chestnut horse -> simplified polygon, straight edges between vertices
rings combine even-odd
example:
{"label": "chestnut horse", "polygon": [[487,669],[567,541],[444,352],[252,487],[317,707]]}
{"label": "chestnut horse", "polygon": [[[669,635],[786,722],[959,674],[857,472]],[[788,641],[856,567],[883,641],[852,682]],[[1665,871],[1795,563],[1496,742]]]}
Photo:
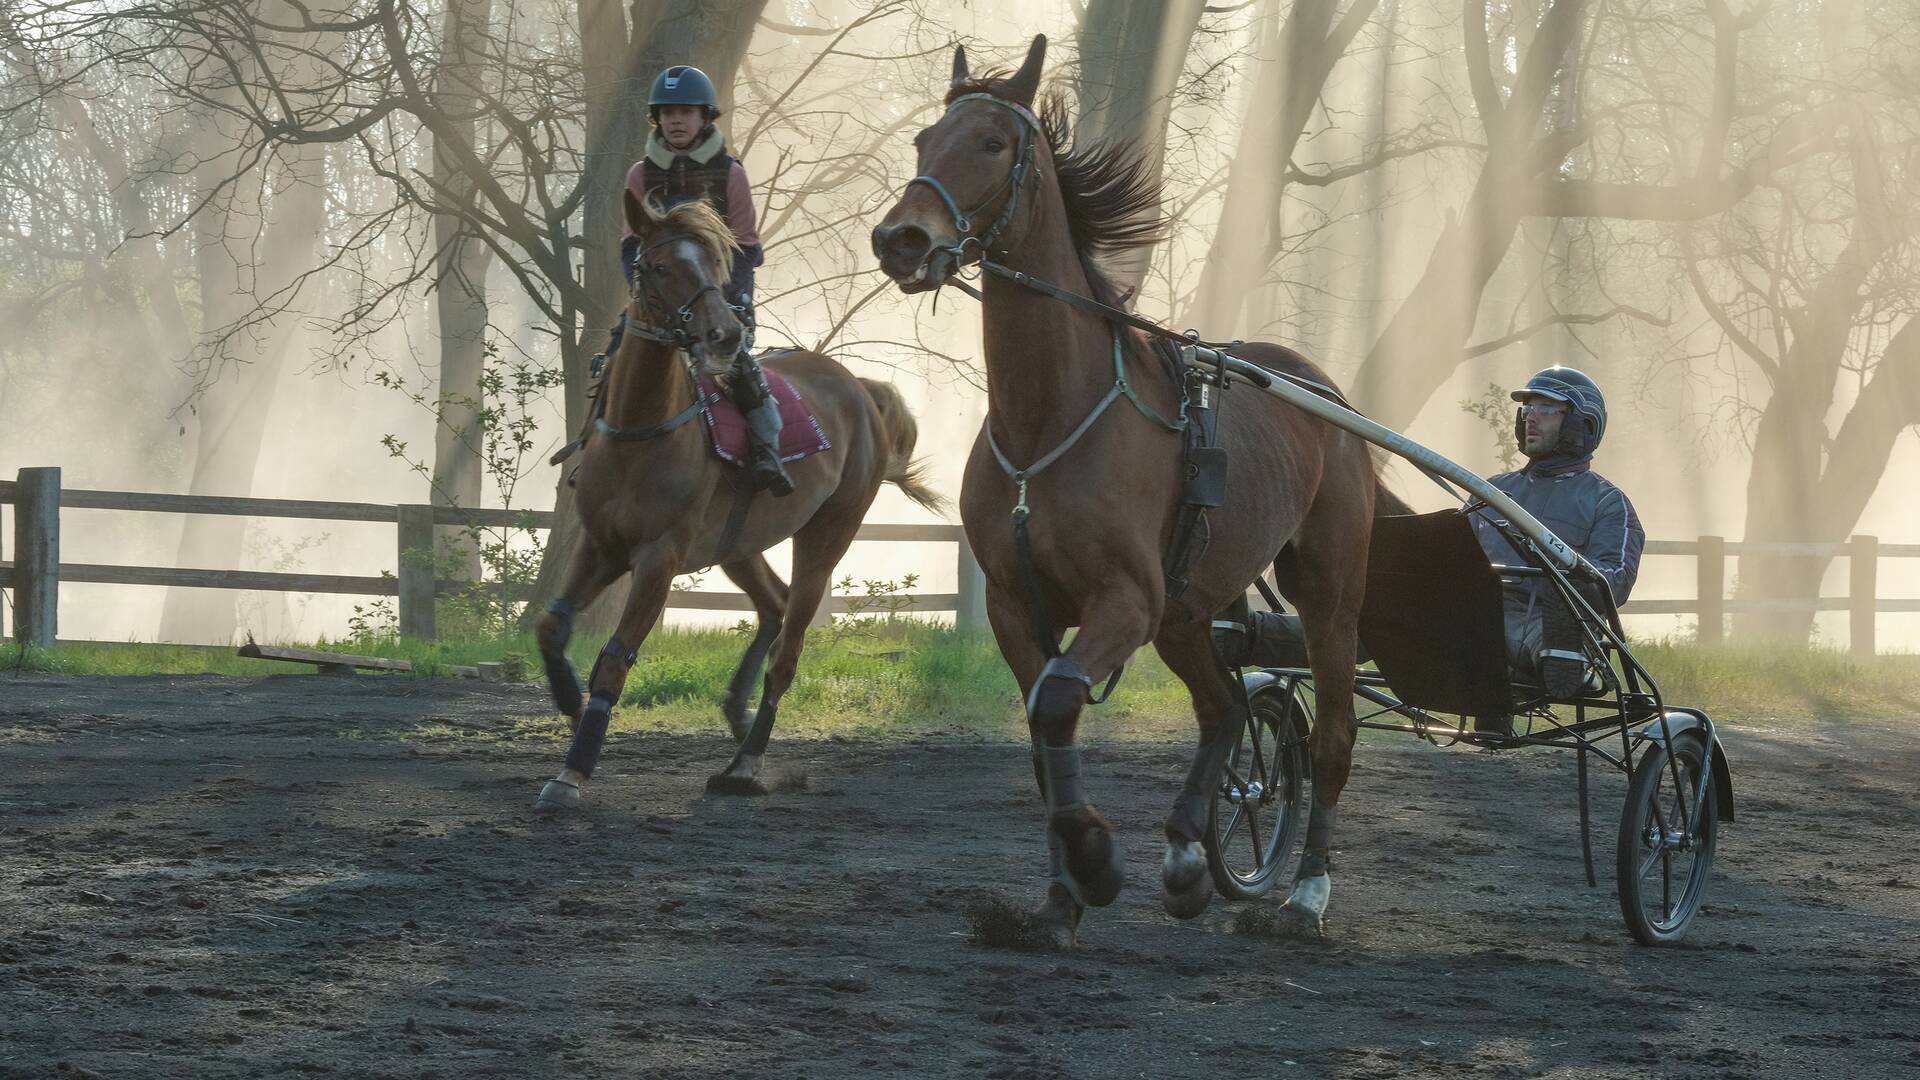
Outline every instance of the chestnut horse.
{"label": "chestnut horse", "polygon": [[[807,627],[882,483],[895,482],[911,499],[937,512],[944,504],[910,462],[917,431],[914,419],[892,386],[854,377],[829,356],[798,349],[769,354],[764,362],[797,388],[829,436],[831,448],[789,466],[796,492],[781,499],[752,493],[745,473],[713,455],[696,408],[690,363],[711,375],[722,376],[732,364],[744,328],[720,291],[734,242],[725,224],[704,200],[664,209],[626,194],[624,213],[641,246],[625,339],[607,378],[604,410],[589,435],[575,481],[583,536],[537,634],[555,704],[573,723],[573,739],[562,771],[544,786],[537,805],[550,809],[572,809],[599,759],[609,720],[641,643],[660,617],[674,576],[714,563],[752,599],[759,626],[729,685],[722,710],[740,747],[731,764],[707,783],[709,792],[744,793],[760,790],[755,778],[782,696],[792,683]],[[575,614],[628,570],[634,575],[619,625],[592,667],[585,699],[565,650]],[[775,575],[761,552],[792,537],[792,587]],[[751,726],[747,723],[748,697],[770,651],[772,658]]]}
{"label": "chestnut horse", "polygon": [[[882,269],[908,293],[931,290],[982,254],[1000,267],[982,280],[988,412],[966,469],[960,508],[965,528],[987,580],[987,611],[998,645],[1026,697],[1035,769],[1047,811],[1052,878],[1036,915],[1062,945],[1072,943],[1085,907],[1111,903],[1122,882],[1113,825],[1087,800],[1074,733],[1091,691],[1149,641],[1190,690],[1201,744],[1165,826],[1162,904],[1178,918],[1205,908],[1213,890],[1201,841],[1223,758],[1247,724],[1244,694],[1213,648],[1210,621],[1271,564],[1303,619],[1319,705],[1310,740],[1314,783],[1305,857],[1283,912],[1317,931],[1329,896],[1327,860],[1338,800],[1349,773],[1354,734],[1351,694],[1370,529],[1376,507],[1402,507],[1381,485],[1366,442],[1256,391],[1220,395],[1219,441],[1231,454],[1223,504],[1211,512],[1183,592],[1170,600],[1166,559],[1183,493],[1182,395],[1164,357],[1143,336],[1007,277],[1017,271],[1108,305],[1122,300],[1094,257],[1152,241],[1159,229],[1159,192],[1127,147],[1064,147],[1065,110],[1057,96],[1033,113],[1046,39],[1039,36],[1015,75],[972,79],[958,49],[944,116],[917,136],[918,172],[871,238]],[[1247,344],[1233,354],[1290,375],[1327,385],[1324,372],[1277,344]],[[1060,653],[1061,632],[1070,625],[1079,631]]]}

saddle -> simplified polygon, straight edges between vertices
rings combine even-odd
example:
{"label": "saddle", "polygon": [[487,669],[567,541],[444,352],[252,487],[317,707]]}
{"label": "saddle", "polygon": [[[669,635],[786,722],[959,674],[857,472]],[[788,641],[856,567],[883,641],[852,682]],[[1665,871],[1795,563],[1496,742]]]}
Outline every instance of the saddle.
{"label": "saddle", "polygon": [[[745,417],[738,405],[712,376],[702,374],[695,380],[701,403],[701,415],[711,448],[717,457],[737,467],[744,467],[750,460],[749,436]],[[774,371],[763,368],[766,381],[779,410],[783,426],[778,450],[781,462],[793,462],[830,449],[832,444],[819,421],[790,382]]]}

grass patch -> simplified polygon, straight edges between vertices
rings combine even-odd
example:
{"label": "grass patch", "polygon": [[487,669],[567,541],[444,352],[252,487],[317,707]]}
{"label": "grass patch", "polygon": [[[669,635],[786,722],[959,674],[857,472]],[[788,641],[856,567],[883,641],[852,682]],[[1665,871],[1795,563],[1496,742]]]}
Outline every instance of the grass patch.
{"label": "grass patch", "polygon": [[[782,734],[886,734],[951,731],[1025,736],[1018,690],[989,634],[902,622],[852,634],[816,633],[808,642],[795,683],[781,705]],[[1717,719],[1834,718],[1906,718],[1920,711],[1920,655],[1888,655],[1860,662],[1837,650],[1731,645],[1708,649],[1671,641],[1638,642],[1635,653],[1656,676],[1668,701],[1705,709]],[[627,681],[614,722],[615,729],[717,732],[718,702],[748,640],[735,631],[666,629],[648,638]],[[0,675],[14,671],[83,675],[209,674],[250,677],[309,674],[306,666],[239,658],[232,649],[152,644],[90,644],[24,651],[10,640],[0,644]],[[1115,731],[1180,739],[1193,735],[1187,693],[1149,648],[1137,654],[1111,700],[1093,711],[1083,731],[1092,736]],[[450,667],[520,657],[528,679],[543,680],[535,641],[526,635],[475,641],[353,643],[316,642],[303,647],[412,661],[417,677],[448,675]],[[584,682],[601,643],[582,638],[568,649]],[[527,735],[552,734],[551,725],[534,717],[522,725]]]}

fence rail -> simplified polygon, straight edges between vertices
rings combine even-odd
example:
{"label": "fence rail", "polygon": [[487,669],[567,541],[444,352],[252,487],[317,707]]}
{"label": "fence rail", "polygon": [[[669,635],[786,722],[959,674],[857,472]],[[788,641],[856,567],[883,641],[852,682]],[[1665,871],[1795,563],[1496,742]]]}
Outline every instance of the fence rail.
{"label": "fence rail", "polygon": [[[435,635],[434,612],[438,596],[471,587],[471,582],[432,578],[431,567],[408,553],[431,550],[435,525],[552,528],[554,512],[306,500],[250,498],[60,488],[58,468],[21,469],[16,480],[0,480],[0,506],[14,506],[14,561],[0,560],[0,587],[14,589],[15,637],[43,648],[56,642],[58,583],[69,582],[342,594],[397,598],[399,629],[404,636],[429,639]],[[395,563],[391,575],[363,576],[71,563],[59,559],[60,513],[66,509],[201,514],[396,524]],[[954,612],[958,625],[984,625],[984,580],[959,525],[866,524],[856,533],[856,541],[954,543],[957,591],[909,594],[916,612]],[[745,594],[675,589],[667,605],[669,609],[752,612],[752,603]],[[829,596],[819,617],[849,611],[849,597]],[[529,589],[520,587],[515,598],[525,599]]]}
{"label": "fence rail", "polygon": [[[251,498],[61,488],[59,468],[27,468],[13,481],[0,480],[0,506],[14,506],[14,562],[0,560],[0,586],[14,589],[15,637],[33,645],[52,645],[57,627],[57,585],[70,582],[302,592],[397,597],[400,633],[413,638],[433,638],[436,596],[471,586],[468,582],[432,579],[430,567],[408,553],[432,549],[435,525],[552,528],[554,512],[304,500]],[[397,525],[394,573],[390,575],[359,576],[65,563],[59,560],[59,517],[63,508],[390,523]],[[1874,655],[1876,613],[1920,613],[1920,600],[1877,597],[1878,562],[1885,558],[1920,558],[1920,544],[1882,544],[1873,536],[1856,536],[1845,542],[1744,542],[1704,535],[1694,540],[1650,540],[1645,554],[1696,559],[1695,598],[1632,600],[1621,608],[1628,615],[1695,614],[1701,644],[1721,642],[1725,616],[1736,613],[1849,611],[1851,651],[1862,656]],[[1725,558],[1744,555],[1849,559],[1848,596],[1758,600],[1726,597]],[[956,592],[912,594],[914,611],[953,612],[959,626],[984,626],[984,580],[959,525],[867,524],[856,535],[858,541],[955,543]],[[674,590],[667,607],[686,610],[751,611],[751,601],[740,593]],[[820,616],[848,611],[848,597],[828,597]]]}

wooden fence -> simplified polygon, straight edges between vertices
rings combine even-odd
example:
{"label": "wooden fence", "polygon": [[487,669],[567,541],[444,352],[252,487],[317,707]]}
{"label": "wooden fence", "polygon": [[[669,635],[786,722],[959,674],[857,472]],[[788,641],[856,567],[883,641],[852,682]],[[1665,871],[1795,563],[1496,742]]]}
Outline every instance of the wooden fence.
{"label": "wooden fence", "polygon": [[[386,596],[398,597],[399,632],[408,637],[432,639],[437,594],[470,587],[469,583],[433,579],[430,566],[407,553],[432,550],[434,525],[551,528],[552,511],[470,510],[447,507],[181,495],[60,488],[59,468],[20,469],[17,481],[0,481],[0,505],[15,505],[13,562],[0,561],[0,586],[14,589],[15,637],[34,645],[51,645],[57,625],[57,586],[60,581]],[[70,508],[396,523],[395,569],[391,576],[355,576],[64,563],[59,558],[60,510]],[[1849,611],[1851,651],[1862,657],[1875,652],[1875,615],[1920,611],[1920,599],[1880,599],[1876,594],[1879,559],[1920,557],[1920,544],[1882,544],[1873,536],[1856,536],[1844,543],[1748,543],[1704,535],[1692,541],[1652,540],[1645,549],[1649,556],[1690,556],[1697,561],[1694,599],[1632,600],[1622,608],[1625,614],[1696,614],[1703,645],[1722,641],[1725,615],[1756,611]],[[1756,601],[1726,598],[1725,558],[1745,554],[1849,559],[1848,596]],[[953,612],[959,626],[984,626],[984,580],[959,525],[864,525],[856,538],[861,541],[954,542],[957,589],[955,593],[913,594],[915,612]],[[681,609],[751,611],[743,594],[675,590],[668,606]],[[821,615],[848,611],[848,597],[830,597]]]}
{"label": "wooden fence", "polygon": [[[436,596],[472,587],[469,582],[434,579],[431,565],[409,553],[432,551],[435,525],[552,528],[553,512],[184,495],[61,488],[59,468],[21,468],[15,481],[0,481],[0,506],[14,505],[13,561],[0,560],[0,585],[14,590],[14,636],[44,648],[56,641],[58,584],[72,582],[342,594],[396,597],[400,634],[414,638],[434,638]],[[393,574],[364,576],[70,563],[60,560],[60,512],[64,508],[390,523],[397,525]],[[856,541],[954,543],[957,591],[910,594],[914,612],[953,612],[959,626],[984,626],[984,579],[959,526],[865,524]],[[753,606],[745,594],[676,590],[669,597],[669,608],[750,612]],[[849,610],[848,597],[832,596],[822,607],[821,618]]]}

